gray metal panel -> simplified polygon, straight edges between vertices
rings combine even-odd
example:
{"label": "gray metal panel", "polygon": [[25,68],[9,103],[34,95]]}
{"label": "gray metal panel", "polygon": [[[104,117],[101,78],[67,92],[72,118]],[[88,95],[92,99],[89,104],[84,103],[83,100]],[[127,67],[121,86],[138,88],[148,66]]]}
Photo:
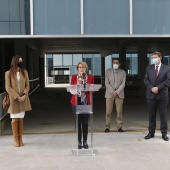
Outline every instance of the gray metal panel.
{"label": "gray metal panel", "polygon": [[20,10],[19,6],[20,8],[19,0],[11,0],[13,1],[9,1],[9,9],[10,13],[9,11],[10,17],[10,21],[20,21],[21,20],[20,17]]}
{"label": "gray metal panel", "polygon": [[101,55],[99,54],[93,54],[92,68],[93,72],[92,74],[96,76],[101,76]]}
{"label": "gray metal panel", "polygon": [[72,74],[77,74],[78,71],[77,70],[76,66],[70,66],[70,76],[74,75]]}
{"label": "gray metal panel", "polygon": [[9,10],[8,1],[6,0],[1,0],[0,3],[0,21],[9,21]]}
{"label": "gray metal panel", "polygon": [[25,15],[24,12],[25,14],[24,9],[25,11],[24,7],[25,8],[24,4],[25,6],[24,1],[25,0],[20,0],[20,19],[21,21],[25,21]]}
{"label": "gray metal panel", "polygon": [[108,1],[102,0],[96,0],[90,1],[92,0],[87,0],[83,2],[85,3],[84,4],[85,30],[85,34],[129,34],[130,32],[130,21],[129,16],[130,18],[129,11],[129,1],[127,0],[106,0]]}
{"label": "gray metal panel", "polygon": [[23,35],[27,34],[26,33],[25,24],[25,22],[21,22],[20,25],[21,23],[21,30],[20,34]]}
{"label": "gray metal panel", "polygon": [[80,0],[71,0],[73,1],[67,0],[61,0],[63,1],[55,0],[49,0],[51,1],[45,0],[38,0],[34,1],[34,34],[80,34]]}
{"label": "gray metal panel", "polygon": [[134,34],[170,34],[170,24],[169,13],[170,1],[168,0],[154,0],[156,1],[150,0],[142,0],[144,1],[139,0],[135,0],[134,2],[133,0],[133,17],[134,21],[133,22],[134,26],[133,31]]}
{"label": "gray metal panel", "polygon": [[8,35],[9,33],[9,22],[0,22],[0,34],[3,35]]}
{"label": "gray metal panel", "polygon": [[10,29],[10,34],[13,35],[17,35],[21,34],[21,26],[20,22],[10,22],[10,27],[9,25]]}

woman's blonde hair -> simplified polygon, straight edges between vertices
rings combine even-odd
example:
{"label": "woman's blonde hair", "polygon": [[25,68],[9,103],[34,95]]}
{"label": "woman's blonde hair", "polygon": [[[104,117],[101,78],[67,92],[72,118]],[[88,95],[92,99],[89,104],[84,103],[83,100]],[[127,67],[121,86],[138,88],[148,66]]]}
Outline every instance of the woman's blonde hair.
{"label": "woman's blonde hair", "polygon": [[88,70],[88,66],[86,62],[79,62],[77,65],[77,71],[80,64],[84,66],[86,69],[87,72]]}

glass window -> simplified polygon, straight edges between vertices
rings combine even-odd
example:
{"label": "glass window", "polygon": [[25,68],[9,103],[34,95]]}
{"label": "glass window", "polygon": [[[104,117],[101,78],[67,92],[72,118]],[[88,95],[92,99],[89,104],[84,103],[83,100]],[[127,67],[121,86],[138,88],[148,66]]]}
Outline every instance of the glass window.
{"label": "glass window", "polygon": [[70,73],[70,71],[68,70],[64,70],[64,75],[69,75]]}
{"label": "glass window", "polygon": [[66,65],[72,65],[72,54],[63,54],[63,63],[64,67]]}
{"label": "glass window", "polygon": [[58,70],[56,70],[54,71],[55,75],[58,75]]}
{"label": "glass window", "polygon": [[58,75],[64,75],[64,70],[58,70]]}
{"label": "glass window", "polygon": [[126,73],[129,75],[137,75],[138,73],[138,55],[136,54],[126,54]]}
{"label": "glass window", "polygon": [[62,54],[54,54],[53,57],[53,66],[62,66]]}
{"label": "glass window", "polygon": [[147,54],[147,58],[148,64],[151,64],[151,54],[149,54],[151,53]]}
{"label": "glass window", "polygon": [[170,26],[169,13],[170,1],[168,0],[134,0],[133,3],[133,33],[136,34],[169,34],[170,32]]}
{"label": "glass window", "polygon": [[99,54],[93,54],[93,73],[91,73],[95,76],[101,76],[101,55]]}
{"label": "glass window", "polygon": [[82,60],[82,54],[73,54],[73,65],[77,65],[79,61],[80,63]]}
{"label": "glass window", "polygon": [[46,64],[45,62],[46,65],[44,66],[53,66],[53,58],[52,54],[46,54]]}
{"label": "glass window", "polygon": [[[30,23],[30,17],[26,11],[28,11],[29,6],[29,2],[28,1],[14,0],[8,0],[10,1],[5,0],[1,0],[0,3],[0,34],[3,35],[22,35],[27,33],[28,35],[30,29],[27,23],[27,25],[26,26],[25,20],[29,21]],[[26,32],[25,28],[25,24],[27,29],[28,28]],[[27,6],[24,5],[27,4]]]}
{"label": "glass window", "polygon": [[112,60],[111,55],[107,56],[105,58],[105,71],[108,69],[112,68]]}
{"label": "glass window", "polygon": [[130,30],[129,29],[129,1],[127,0],[92,0],[85,0],[84,3],[84,10],[85,34],[129,34]]}
{"label": "glass window", "polygon": [[80,34],[80,0],[49,0],[35,0],[34,3],[34,33],[37,34]]}
{"label": "glass window", "polygon": [[162,63],[167,65],[170,66],[170,55],[166,55],[168,56],[163,56],[162,61]]}
{"label": "glass window", "polygon": [[88,72],[86,73],[92,74],[92,54],[83,54],[83,61],[87,63],[88,67]]}
{"label": "glass window", "polygon": [[119,54],[112,54],[112,58],[119,58]]}

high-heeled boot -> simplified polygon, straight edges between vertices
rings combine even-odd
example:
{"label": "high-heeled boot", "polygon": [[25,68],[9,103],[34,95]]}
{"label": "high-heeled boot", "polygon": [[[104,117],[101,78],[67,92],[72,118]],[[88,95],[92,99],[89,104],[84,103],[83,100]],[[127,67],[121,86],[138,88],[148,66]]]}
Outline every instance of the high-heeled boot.
{"label": "high-heeled boot", "polygon": [[11,122],[12,131],[14,139],[14,145],[15,147],[19,147],[20,145],[19,146],[18,133],[18,121],[13,121],[15,122]]}
{"label": "high-heeled boot", "polygon": [[22,140],[23,126],[23,119],[21,119],[17,122],[19,122],[19,127],[18,125],[19,129],[18,128],[19,135],[19,144],[20,146],[24,146],[24,144]]}

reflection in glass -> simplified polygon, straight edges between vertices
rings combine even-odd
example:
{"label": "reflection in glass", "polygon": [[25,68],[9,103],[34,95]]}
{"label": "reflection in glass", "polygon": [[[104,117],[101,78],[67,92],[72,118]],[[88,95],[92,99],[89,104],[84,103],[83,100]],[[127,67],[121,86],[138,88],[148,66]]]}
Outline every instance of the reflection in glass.
{"label": "reflection in glass", "polygon": [[129,75],[137,75],[138,73],[138,55],[136,54],[126,54],[126,73]]}
{"label": "reflection in glass", "polygon": [[66,65],[64,66],[68,65],[72,65],[72,54],[63,54],[63,65]]}
{"label": "reflection in glass", "polygon": [[93,72],[92,74],[96,76],[101,76],[101,55],[99,54],[93,54],[93,63],[92,61],[93,65],[93,70],[92,68]]}
{"label": "reflection in glass", "polygon": [[53,66],[62,66],[62,54],[53,54]]}
{"label": "reflection in glass", "polygon": [[82,54],[73,54],[73,65],[77,65],[79,61],[80,63],[82,60]]}

